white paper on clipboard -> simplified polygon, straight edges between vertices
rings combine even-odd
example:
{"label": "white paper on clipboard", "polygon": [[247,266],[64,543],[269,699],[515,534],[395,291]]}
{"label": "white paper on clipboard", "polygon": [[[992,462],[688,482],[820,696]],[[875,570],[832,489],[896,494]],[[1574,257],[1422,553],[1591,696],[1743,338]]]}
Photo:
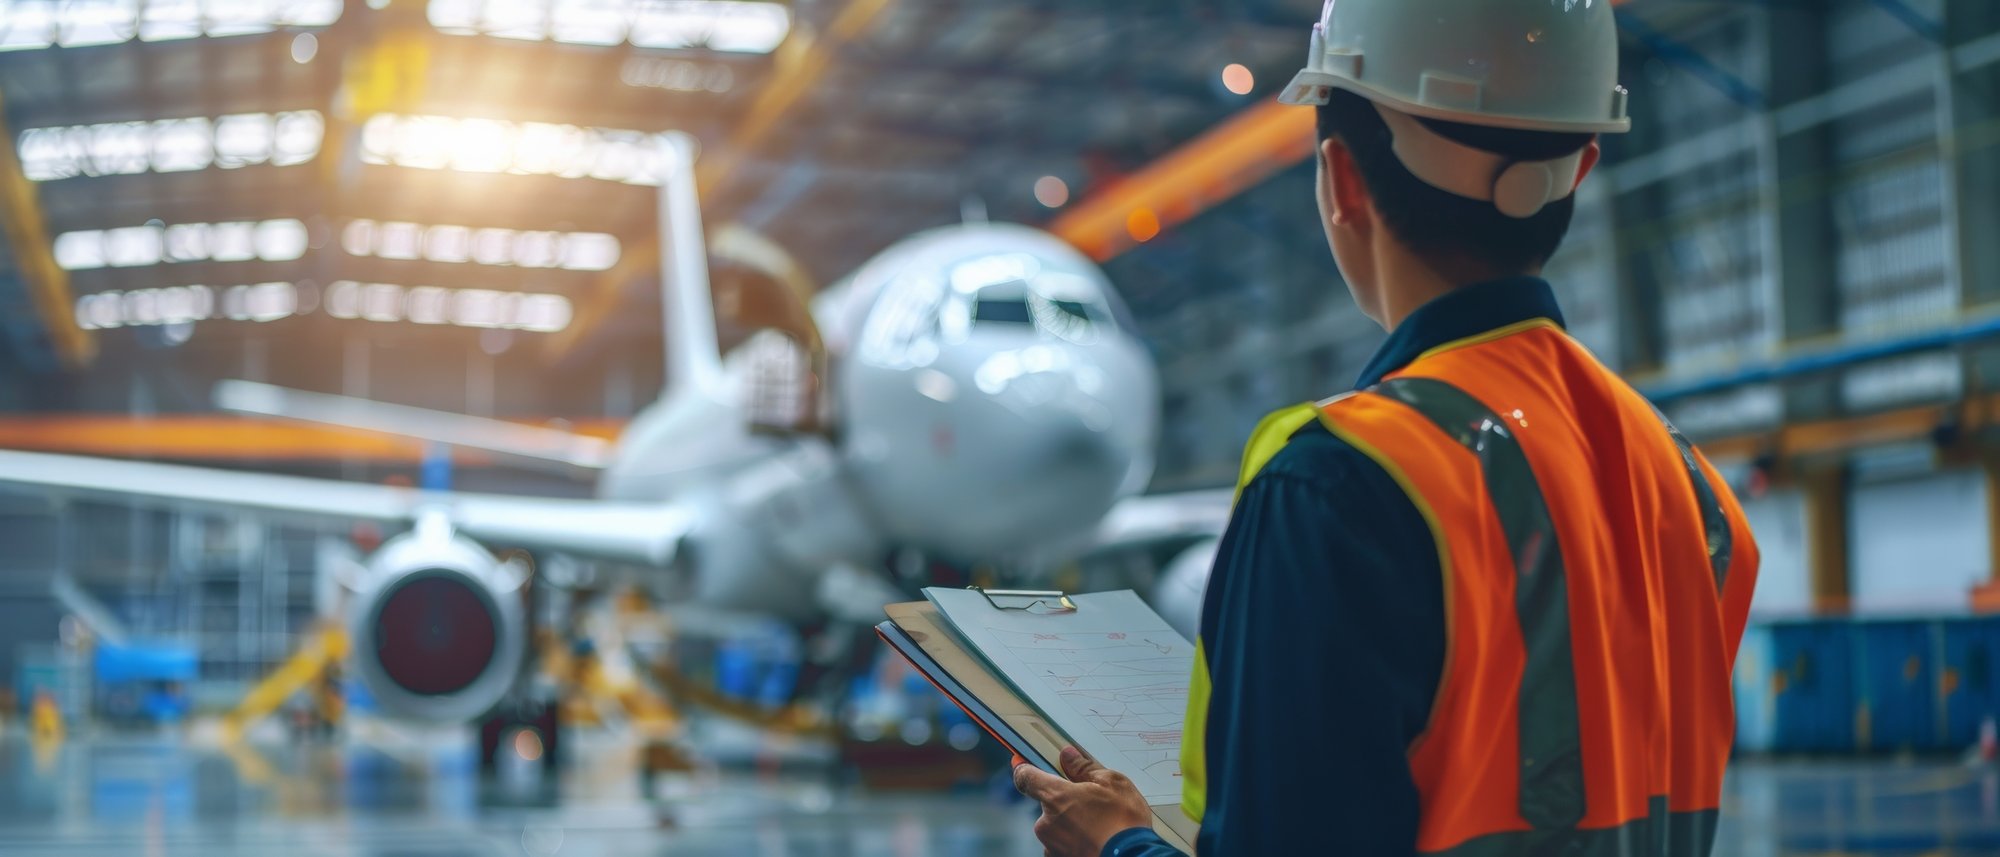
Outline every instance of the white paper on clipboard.
{"label": "white paper on clipboard", "polygon": [[1100,763],[1129,777],[1150,803],[1178,801],[1182,790],[1179,756],[1194,648],[1130,590],[1072,596],[1075,612],[1045,613],[997,608],[978,590],[931,588],[924,592],[958,634],[1029,701]]}

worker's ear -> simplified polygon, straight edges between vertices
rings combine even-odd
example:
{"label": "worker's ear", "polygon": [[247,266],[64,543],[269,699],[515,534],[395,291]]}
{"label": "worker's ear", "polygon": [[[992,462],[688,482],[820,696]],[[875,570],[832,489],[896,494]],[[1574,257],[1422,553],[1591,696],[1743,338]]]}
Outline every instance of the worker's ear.
{"label": "worker's ear", "polygon": [[1597,138],[1593,137],[1583,150],[1582,157],[1572,190],[1574,192],[1599,161],[1601,154],[1601,149]]}
{"label": "worker's ear", "polygon": [[1352,230],[1365,235],[1372,227],[1372,210],[1366,187],[1350,152],[1338,138],[1330,137],[1321,141],[1318,150],[1320,165],[1319,191],[1322,213],[1329,225],[1329,234],[1337,229]]}

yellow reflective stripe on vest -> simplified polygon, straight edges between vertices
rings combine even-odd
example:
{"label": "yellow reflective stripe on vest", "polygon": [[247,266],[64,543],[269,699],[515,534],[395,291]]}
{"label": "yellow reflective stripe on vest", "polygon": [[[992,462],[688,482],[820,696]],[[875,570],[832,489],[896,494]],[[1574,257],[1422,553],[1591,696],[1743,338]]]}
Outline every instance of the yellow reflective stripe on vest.
{"label": "yellow reflective stripe on vest", "polygon": [[[1181,748],[1181,770],[1183,782],[1182,807],[1189,817],[1198,822],[1203,818],[1206,800],[1205,728],[1212,687],[1202,643],[1197,639]],[[1307,403],[1277,411],[1265,417],[1253,431],[1244,452],[1234,495],[1239,499],[1243,490],[1286,444],[1291,436],[1318,417],[1319,405]]]}
{"label": "yellow reflective stripe on vest", "polygon": [[1198,822],[1204,817],[1206,799],[1205,736],[1208,703],[1213,693],[1203,644],[1197,638],[1192,675],[1189,688],[1189,703],[1184,721],[1181,751],[1181,770],[1183,782],[1182,808],[1189,818]]}
{"label": "yellow reflective stripe on vest", "polygon": [[1544,317],[1538,317],[1517,322],[1439,345],[1422,352],[1410,365],[1423,361],[1441,354],[1497,340],[1532,329],[1548,328],[1560,331],[1562,327],[1551,319]]}
{"label": "yellow reflective stripe on vest", "polygon": [[1234,495],[1239,499],[1243,490],[1286,444],[1293,434],[1318,417],[1317,404],[1307,403],[1276,411],[1264,417],[1253,431],[1244,451]]}

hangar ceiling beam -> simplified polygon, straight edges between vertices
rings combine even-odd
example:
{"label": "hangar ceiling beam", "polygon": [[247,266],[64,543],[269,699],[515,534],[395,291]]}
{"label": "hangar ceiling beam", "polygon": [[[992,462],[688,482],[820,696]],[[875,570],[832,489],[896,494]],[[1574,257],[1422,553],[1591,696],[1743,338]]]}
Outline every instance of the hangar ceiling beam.
{"label": "hangar ceiling beam", "polygon": [[0,97],[0,232],[4,234],[51,347],[62,364],[73,369],[87,364],[96,354],[96,343],[75,320],[67,274],[56,262],[35,186],[26,179],[15,145],[14,132],[6,121],[4,97]]}
{"label": "hangar ceiling beam", "polygon": [[[745,159],[754,154],[778,123],[821,79],[842,46],[868,30],[895,0],[850,0],[821,33],[801,23],[795,26],[788,40],[774,53],[774,72],[722,148],[702,153],[696,167],[696,185],[705,207],[731,179]],[[628,246],[617,264],[593,281],[581,294],[577,314],[570,327],[550,338],[546,352],[552,361],[563,361],[613,314],[621,300],[625,286],[636,279],[658,274],[661,248],[655,236]]]}

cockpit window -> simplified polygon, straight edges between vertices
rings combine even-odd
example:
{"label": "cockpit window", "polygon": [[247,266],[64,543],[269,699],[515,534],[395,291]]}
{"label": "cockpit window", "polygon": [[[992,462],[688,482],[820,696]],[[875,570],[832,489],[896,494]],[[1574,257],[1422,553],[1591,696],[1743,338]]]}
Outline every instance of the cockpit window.
{"label": "cockpit window", "polygon": [[1063,338],[1082,343],[1092,341],[1100,332],[1100,328],[1115,329],[1111,316],[1104,306],[1092,300],[1071,296],[1046,296],[1037,294],[1031,297],[1031,308],[1040,328]]}
{"label": "cockpit window", "polygon": [[974,306],[973,319],[975,323],[1033,324],[1033,320],[1027,301],[1017,297],[994,297],[980,296]]}
{"label": "cockpit window", "polygon": [[1101,315],[1094,306],[1081,301],[1069,300],[1050,300],[1050,304],[1053,309],[1079,320],[1088,321],[1099,321]]}
{"label": "cockpit window", "polygon": [[943,284],[935,278],[915,276],[898,278],[886,284],[868,315],[857,344],[857,355],[866,361],[886,366],[925,365],[936,353],[940,310],[944,306],[945,292]]}
{"label": "cockpit window", "polygon": [[1043,267],[1043,262],[1030,254],[1016,253],[976,258],[953,267],[948,278],[949,296],[940,309],[938,330],[945,341],[960,341],[975,329],[983,328],[1000,334],[1004,329],[1043,333],[1078,343],[1089,343],[1104,335],[1115,335],[1122,327],[1118,307],[1102,281],[1073,271]]}

